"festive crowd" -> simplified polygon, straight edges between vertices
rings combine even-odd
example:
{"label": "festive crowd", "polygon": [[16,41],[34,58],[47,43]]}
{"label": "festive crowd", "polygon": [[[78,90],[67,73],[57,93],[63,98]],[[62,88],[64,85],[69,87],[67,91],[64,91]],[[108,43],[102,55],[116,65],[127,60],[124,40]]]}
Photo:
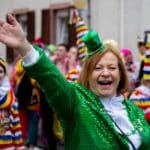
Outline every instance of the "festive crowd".
{"label": "festive crowd", "polygon": [[[150,150],[150,59],[150,47],[149,43],[143,40],[136,41],[140,59],[137,63],[135,60],[134,51],[128,47],[120,48],[118,43],[113,40],[107,40],[101,41],[97,32],[91,30],[82,38],[87,48],[87,55],[84,60],[79,58],[79,52],[77,44],[70,47],[65,43],[55,45],[51,44],[47,45],[39,38],[35,39],[31,45],[24,37],[19,25],[15,18],[10,16],[10,24],[16,27],[18,31],[10,31],[12,35],[10,42],[5,31],[8,27],[6,22],[0,21],[0,41],[5,44],[13,48],[16,54],[16,58],[9,74],[4,59],[0,59],[0,150],[13,150],[34,149],[38,147],[45,150],[56,150],[59,144],[67,150],[99,150],[103,149],[112,150],[120,149],[131,150],[139,149]],[[20,33],[17,38],[14,32]],[[24,43],[17,42],[22,38]],[[4,24],[6,24],[4,29]]]}
{"label": "festive crowd", "polygon": [[[19,143],[19,148],[20,146],[26,149],[35,149],[35,147],[39,147],[42,149],[49,149],[56,150],[59,145],[63,150],[64,145],[63,138],[63,133],[62,128],[58,119],[56,115],[53,111],[51,107],[49,107],[46,98],[39,85],[34,79],[29,77],[23,68],[21,64],[21,59],[19,55],[16,51],[14,51],[15,55],[15,59],[12,67],[9,74],[6,72],[7,68],[6,66],[6,62],[2,59],[0,63],[1,69],[2,70],[0,73],[3,74],[1,88],[4,89],[6,88],[6,92],[1,95],[10,94],[14,100],[17,104],[17,109],[18,125],[16,124],[20,133]],[[57,48],[54,44],[48,45],[44,44],[40,38],[38,38],[33,41],[33,45],[42,48],[47,56],[53,61],[60,70],[67,80],[71,82],[76,82],[81,68],[81,64],[78,55],[78,49],[76,45],[69,48],[67,45],[63,43],[58,45]],[[8,100],[4,101],[2,96],[2,99],[7,105],[7,103],[11,106]],[[5,147],[11,147],[12,143],[11,142]],[[10,139],[7,139],[6,142],[7,144]],[[7,92],[11,92],[11,94],[7,93]],[[7,84],[7,88],[5,87]],[[2,105],[5,105],[2,103],[1,101]],[[5,143],[5,141],[2,142]]]}

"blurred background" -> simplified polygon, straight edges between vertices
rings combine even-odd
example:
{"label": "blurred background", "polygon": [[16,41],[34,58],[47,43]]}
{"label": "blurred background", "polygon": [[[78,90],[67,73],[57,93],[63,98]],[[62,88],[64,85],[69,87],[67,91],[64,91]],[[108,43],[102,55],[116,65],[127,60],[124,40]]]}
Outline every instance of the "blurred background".
{"label": "blurred background", "polygon": [[[150,21],[148,16],[150,8],[150,0],[88,0],[1,0],[0,13],[0,19],[7,20],[7,13],[13,13],[21,24],[26,32],[28,40],[32,42],[37,38],[42,39],[44,43],[49,44],[67,43],[72,46],[76,41],[75,27],[74,23],[72,19],[73,8],[76,7],[80,15],[89,29],[93,29],[99,32],[101,39],[113,39],[118,42],[120,47],[130,47],[134,53],[135,60],[139,60],[139,54],[137,50],[137,40],[144,39],[145,33],[149,32],[150,28]],[[15,52],[4,45],[0,44],[0,54],[8,63],[10,67],[15,58]]]}

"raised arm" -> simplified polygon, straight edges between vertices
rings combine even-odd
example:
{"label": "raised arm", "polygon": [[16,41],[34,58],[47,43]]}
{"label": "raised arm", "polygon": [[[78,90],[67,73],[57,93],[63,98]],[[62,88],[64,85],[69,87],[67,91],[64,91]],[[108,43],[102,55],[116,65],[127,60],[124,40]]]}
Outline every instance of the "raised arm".
{"label": "raised arm", "polygon": [[26,55],[31,49],[31,45],[27,40],[25,34],[25,33],[22,28],[21,26],[14,17],[10,14],[8,16],[9,23],[8,23],[4,21],[0,20],[0,42],[1,42],[9,47],[16,49],[22,57]]}
{"label": "raised arm", "polygon": [[[33,78],[38,82],[45,93],[47,97],[48,102],[53,108],[58,115],[64,117],[62,118],[67,118],[71,116],[72,109],[75,107],[73,98],[74,100],[76,89],[75,91],[75,86],[67,81],[64,77],[59,71],[54,64],[50,61],[48,57],[46,57],[42,49],[41,49],[37,47],[34,49],[31,44],[27,41],[25,34],[21,26],[20,25],[12,15],[8,16],[10,23],[5,22],[0,20],[0,42],[1,42],[8,46],[17,50],[22,57],[24,57],[23,60],[24,68],[29,76]],[[35,60],[34,58],[36,54],[36,52],[40,55],[38,55]],[[34,60],[33,62],[32,64],[32,60]]]}

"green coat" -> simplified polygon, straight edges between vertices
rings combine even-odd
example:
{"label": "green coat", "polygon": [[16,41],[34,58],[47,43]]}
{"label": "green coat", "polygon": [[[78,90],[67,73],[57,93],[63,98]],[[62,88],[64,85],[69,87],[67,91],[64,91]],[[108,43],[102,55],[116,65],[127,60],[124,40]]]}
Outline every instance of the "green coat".
{"label": "green coat", "polygon": [[[68,82],[55,66],[45,55],[41,49],[35,48],[39,51],[40,55],[39,59],[36,64],[30,65],[32,66],[25,67],[25,69],[31,77],[35,78],[39,83],[44,92],[46,93],[49,105],[53,108],[60,120],[62,124],[64,134],[65,142],[65,149],[68,150],[129,150],[128,143],[123,136],[122,136],[115,130],[111,120],[109,116],[105,110],[98,97],[92,92],[78,84],[75,84]],[[150,150],[150,128],[144,118],[143,113],[139,108],[127,100],[125,100],[124,104],[126,107],[128,112],[129,118],[133,125],[139,132],[142,138],[142,145],[141,150]]]}

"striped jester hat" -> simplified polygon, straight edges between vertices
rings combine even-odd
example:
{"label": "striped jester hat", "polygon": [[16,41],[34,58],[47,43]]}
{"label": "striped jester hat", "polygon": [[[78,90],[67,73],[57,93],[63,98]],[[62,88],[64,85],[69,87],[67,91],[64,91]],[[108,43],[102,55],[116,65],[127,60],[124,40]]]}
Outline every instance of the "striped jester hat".
{"label": "striped jester hat", "polygon": [[88,29],[88,28],[85,24],[83,20],[79,15],[79,13],[77,9],[74,9],[73,15],[75,16],[73,17],[75,22],[76,30],[76,35],[77,39],[76,43],[79,51],[79,58],[81,61],[82,62],[83,62],[86,55],[87,49],[87,48],[83,41],[82,42],[82,38],[86,33],[87,35]]}
{"label": "striped jester hat", "polygon": [[143,79],[148,80],[150,80],[150,49],[146,50],[144,61],[143,74]]}

